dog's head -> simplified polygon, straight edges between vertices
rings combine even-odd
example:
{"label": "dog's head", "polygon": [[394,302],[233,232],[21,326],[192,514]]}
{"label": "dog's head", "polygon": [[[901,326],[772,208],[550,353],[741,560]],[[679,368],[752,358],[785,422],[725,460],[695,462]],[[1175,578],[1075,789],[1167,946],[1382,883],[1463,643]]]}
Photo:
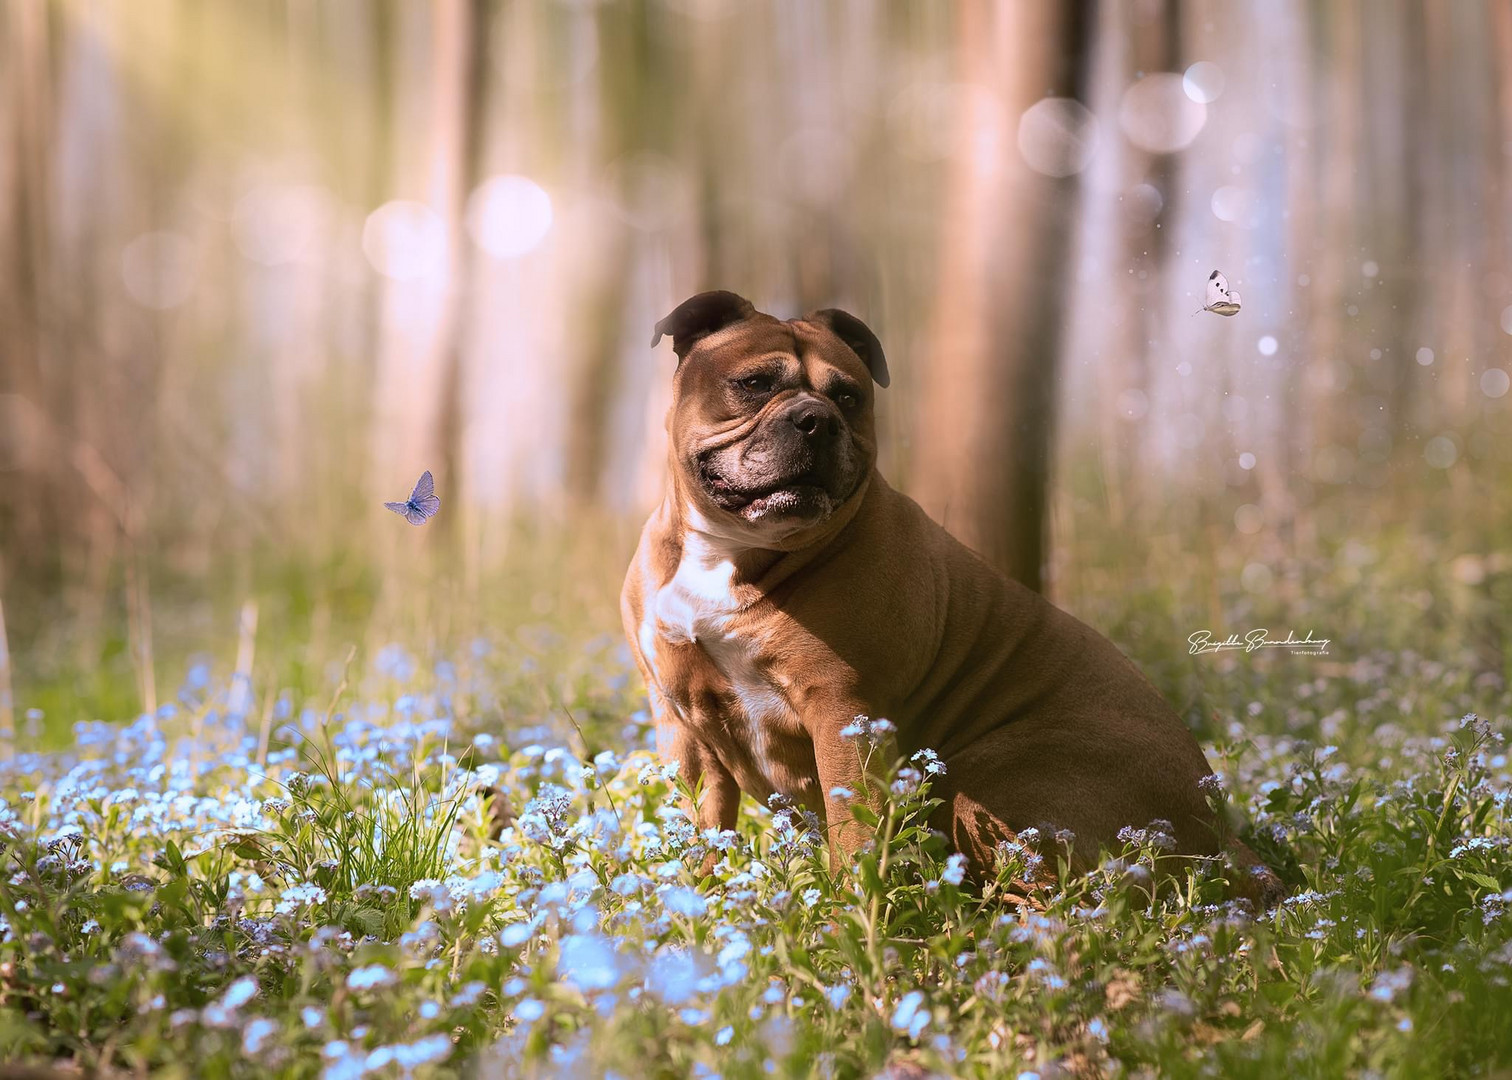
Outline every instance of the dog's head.
{"label": "dog's head", "polygon": [[888,386],[888,374],[881,343],[862,321],[839,309],[826,309],[787,322],[757,311],[748,300],[727,291],[704,292],[687,300],[657,324],[652,344],[670,335],[678,361],[668,428],[673,462],[684,498],[720,533],[761,546],[822,524],[864,484],[876,459],[872,385]]}

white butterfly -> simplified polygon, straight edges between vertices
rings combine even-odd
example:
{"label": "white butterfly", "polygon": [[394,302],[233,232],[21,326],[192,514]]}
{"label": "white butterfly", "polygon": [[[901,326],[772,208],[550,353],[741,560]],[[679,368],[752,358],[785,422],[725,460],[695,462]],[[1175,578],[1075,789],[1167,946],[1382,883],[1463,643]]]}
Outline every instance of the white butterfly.
{"label": "white butterfly", "polygon": [[1220,271],[1214,270],[1208,279],[1206,289],[1206,302],[1201,310],[1215,313],[1225,316],[1237,314],[1241,307],[1241,299],[1238,292],[1230,290],[1227,280]]}

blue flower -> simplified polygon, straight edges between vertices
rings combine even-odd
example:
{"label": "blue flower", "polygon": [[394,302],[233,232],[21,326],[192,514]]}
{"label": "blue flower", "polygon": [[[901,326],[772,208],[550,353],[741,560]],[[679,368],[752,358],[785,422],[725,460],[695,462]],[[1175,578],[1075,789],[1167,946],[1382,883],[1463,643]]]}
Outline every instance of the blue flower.
{"label": "blue flower", "polygon": [[946,868],[941,877],[942,881],[951,885],[958,886],[963,883],[967,860],[963,854],[953,853],[948,857]]}
{"label": "blue flower", "polygon": [[672,913],[690,917],[698,917],[704,915],[708,909],[707,900],[696,891],[690,888],[679,886],[667,888],[662,895],[663,906]]}
{"label": "blue flower", "polygon": [[652,960],[647,973],[646,988],[670,1005],[679,1005],[693,997],[699,977],[698,966],[693,956],[685,949],[668,949],[658,953]]}
{"label": "blue flower", "polygon": [[230,1010],[236,1009],[248,1002],[258,992],[258,984],[256,980],[248,975],[238,979],[229,986],[218,1003],[224,1008]]}
{"label": "blue flower", "polygon": [[1388,1003],[1394,1000],[1397,995],[1405,991],[1411,986],[1414,973],[1410,967],[1403,967],[1390,971],[1385,971],[1378,974],[1369,991],[1369,996],[1376,1000]]}
{"label": "blue flower", "polygon": [[389,969],[379,964],[374,964],[355,969],[348,975],[347,982],[348,989],[359,990],[390,986],[398,981],[397,975]]}
{"label": "blue flower", "polygon": [[601,934],[572,934],[562,940],[557,965],[559,978],[583,991],[609,989],[618,983],[621,974],[613,946]]}
{"label": "blue flower", "polygon": [[390,1052],[389,1060],[399,1065],[406,1074],[418,1066],[439,1062],[449,1057],[453,1046],[451,1039],[444,1034],[434,1034],[406,1044],[398,1044],[387,1048]]}
{"label": "blue flower", "polygon": [[244,1030],[242,1039],[244,1052],[250,1055],[256,1055],[261,1049],[266,1041],[278,1028],[273,1021],[265,1018],[256,1018],[249,1022]]}
{"label": "blue flower", "polygon": [[910,1039],[917,1039],[931,1018],[929,1009],[924,1006],[924,995],[921,991],[915,990],[906,994],[899,1002],[894,1011],[890,1021],[892,1028],[900,1033],[906,1033]]}

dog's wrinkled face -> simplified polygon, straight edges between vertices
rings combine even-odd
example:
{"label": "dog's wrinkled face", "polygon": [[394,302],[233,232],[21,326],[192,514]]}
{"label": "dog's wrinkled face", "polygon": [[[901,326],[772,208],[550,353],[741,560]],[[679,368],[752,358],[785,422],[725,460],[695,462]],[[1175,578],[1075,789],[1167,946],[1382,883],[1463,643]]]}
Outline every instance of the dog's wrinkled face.
{"label": "dog's wrinkled face", "polygon": [[874,463],[873,381],[887,379],[879,344],[859,320],[840,312],[821,312],[804,319],[784,322],[755,311],[741,299],[725,292],[724,306],[701,312],[692,329],[673,322],[698,296],[660,323],[657,331],[672,333],[680,358],[669,425],[673,458],[685,496],[717,531],[758,544],[785,538],[822,523],[862,486]]}

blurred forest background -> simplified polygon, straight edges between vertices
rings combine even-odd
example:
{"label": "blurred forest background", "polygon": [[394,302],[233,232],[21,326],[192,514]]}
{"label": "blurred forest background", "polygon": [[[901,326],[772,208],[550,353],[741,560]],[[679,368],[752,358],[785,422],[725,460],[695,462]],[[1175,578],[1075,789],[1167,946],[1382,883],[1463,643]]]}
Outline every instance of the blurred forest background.
{"label": "blurred forest background", "polygon": [[[1452,622],[1475,669],[1506,677],[1512,555],[1512,5],[1490,0],[1339,0],[1335,2],[728,0],[6,0],[0,27],[0,726],[17,725],[23,704],[119,717],[160,702],[198,649],[242,670],[257,642],[284,641],[317,680],[334,642],[405,634],[419,642],[532,620],[615,635],[616,584],[661,482],[671,351],[648,349],[652,323],[695,290],[731,288],[782,317],[833,304],[858,313],[884,341],[895,381],[879,398],[883,472],[980,551],[1131,646],[1183,658],[1189,631],[1274,615],[1338,641],[1332,663]],[[430,467],[444,502],[440,518],[417,530],[383,510]],[[1238,316],[1195,315],[1215,267],[1244,298]]]}

